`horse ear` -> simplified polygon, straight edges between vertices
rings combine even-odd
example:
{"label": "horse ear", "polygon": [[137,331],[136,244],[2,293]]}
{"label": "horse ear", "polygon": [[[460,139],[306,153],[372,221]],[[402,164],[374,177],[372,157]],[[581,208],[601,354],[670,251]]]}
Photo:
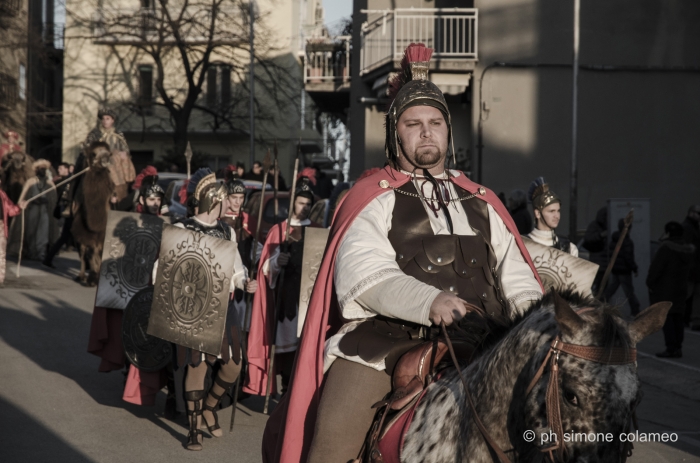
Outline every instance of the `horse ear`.
{"label": "horse ear", "polygon": [[665,322],[668,312],[672,306],[672,302],[659,302],[649,307],[637,315],[633,321],[629,325],[629,332],[632,343],[636,344],[646,337],[662,328]]}
{"label": "horse ear", "polygon": [[571,336],[582,328],[585,322],[581,318],[559,294],[559,293],[553,290],[554,305],[555,313],[555,318],[562,334]]}

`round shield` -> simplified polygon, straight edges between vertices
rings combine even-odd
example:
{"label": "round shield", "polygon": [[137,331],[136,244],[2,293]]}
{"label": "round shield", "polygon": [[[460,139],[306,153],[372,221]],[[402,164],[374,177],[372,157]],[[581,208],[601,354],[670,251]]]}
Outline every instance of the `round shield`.
{"label": "round shield", "polygon": [[154,289],[150,286],[135,294],[129,302],[124,312],[122,332],[125,354],[129,361],[143,371],[157,371],[163,368],[171,361],[172,353],[170,342],[155,337],[147,334]]}

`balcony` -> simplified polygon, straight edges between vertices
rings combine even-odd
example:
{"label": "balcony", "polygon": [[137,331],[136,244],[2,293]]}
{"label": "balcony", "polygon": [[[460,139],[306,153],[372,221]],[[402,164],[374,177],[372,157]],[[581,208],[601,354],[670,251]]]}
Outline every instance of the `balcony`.
{"label": "balcony", "polygon": [[306,42],[304,60],[304,83],[306,92],[313,98],[317,106],[329,108],[330,112],[337,112],[339,108],[347,108],[349,101],[351,55],[352,49],[350,36],[340,36],[336,37],[326,37],[308,38]]}
{"label": "balcony", "polygon": [[478,58],[478,10],[471,8],[406,8],[390,10],[362,10],[368,17],[361,30],[361,53],[360,76],[366,76],[383,74],[398,69],[405,49],[411,43],[423,43],[434,50],[431,69],[451,72],[464,72],[472,69]]}

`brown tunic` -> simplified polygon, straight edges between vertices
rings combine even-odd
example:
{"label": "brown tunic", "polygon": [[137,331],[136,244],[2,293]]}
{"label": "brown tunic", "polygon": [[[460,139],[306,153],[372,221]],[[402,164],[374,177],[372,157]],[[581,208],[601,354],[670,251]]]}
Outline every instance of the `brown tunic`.
{"label": "brown tunic", "polygon": [[[496,272],[497,259],[490,244],[490,225],[486,202],[472,199],[462,201],[462,205],[475,235],[435,235],[421,199],[414,196],[417,192],[413,182],[409,182],[396,192],[391,228],[388,237],[395,251],[398,265],[404,273],[443,291],[451,293],[481,308],[493,318],[500,319],[506,316],[506,307]],[[362,323],[354,330],[343,336],[338,346],[345,355],[358,356],[367,363],[375,363],[384,359],[389,373],[400,356],[423,339],[427,330],[415,323],[381,316],[377,316]],[[455,186],[458,196],[468,196],[468,192]]]}

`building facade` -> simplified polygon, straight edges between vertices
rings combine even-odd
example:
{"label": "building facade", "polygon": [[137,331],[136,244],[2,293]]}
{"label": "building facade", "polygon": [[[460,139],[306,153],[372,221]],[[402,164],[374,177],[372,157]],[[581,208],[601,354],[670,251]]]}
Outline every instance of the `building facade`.
{"label": "building facade", "polygon": [[[700,122],[700,110],[696,103],[700,94],[700,35],[694,32],[700,19],[700,4],[691,0],[606,2],[602,0],[581,1],[577,123],[577,160],[572,170],[572,143],[574,2],[543,0],[355,0],[350,37],[334,37],[327,39],[335,44],[334,61],[306,76],[306,87],[319,106],[330,105],[343,110],[351,133],[352,147],[350,178],[355,178],[365,169],[384,164],[384,113],[387,109],[386,82],[399,67],[402,52],[410,42],[422,42],[435,49],[429,77],[445,92],[451,110],[458,166],[498,193],[519,189],[526,190],[533,179],[543,175],[563,200],[559,232],[567,234],[572,225],[580,235],[609,198],[651,198],[651,237],[659,237],[667,220],[683,220],[689,205],[700,202],[700,190],[694,177],[700,170],[700,133],[694,129]],[[571,199],[572,171],[578,184],[576,197]],[[570,214],[572,201],[576,205],[574,222]]]}
{"label": "building facade", "polygon": [[[65,37],[63,151],[63,159],[76,159],[86,135],[96,125],[98,108],[109,105],[118,112],[117,128],[125,133],[136,168],[180,155],[185,147],[180,144],[183,131],[195,154],[214,170],[231,163],[242,162],[250,169],[250,55],[248,46],[250,36],[249,3],[245,1],[221,2],[216,0],[189,3],[187,13],[195,24],[206,25],[213,5],[217,5],[215,41],[224,46],[216,46],[206,59],[207,69],[202,73],[202,52],[211,41],[204,27],[183,28],[180,36],[163,26],[164,4],[170,12],[182,7],[179,1],[120,0],[107,6],[97,2],[68,0]],[[254,157],[259,160],[277,143],[282,173],[289,176],[299,139],[309,152],[318,146],[319,132],[312,124],[303,122],[300,43],[319,2],[313,0],[259,0],[254,4],[255,96]],[[170,105],[177,109],[190,104],[191,114],[185,127],[178,121]],[[199,87],[200,92],[192,95],[188,74]],[[158,83],[165,89],[168,100],[158,91]],[[183,59],[180,48],[187,49],[189,60]],[[159,47],[156,60],[150,47]]]}
{"label": "building facade", "polygon": [[27,44],[28,4],[26,0],[0,0],[0,43],[4,44],[0,48],[0,136],[10,130],[19,133],[21,143],[26,143],[27,77]]}

